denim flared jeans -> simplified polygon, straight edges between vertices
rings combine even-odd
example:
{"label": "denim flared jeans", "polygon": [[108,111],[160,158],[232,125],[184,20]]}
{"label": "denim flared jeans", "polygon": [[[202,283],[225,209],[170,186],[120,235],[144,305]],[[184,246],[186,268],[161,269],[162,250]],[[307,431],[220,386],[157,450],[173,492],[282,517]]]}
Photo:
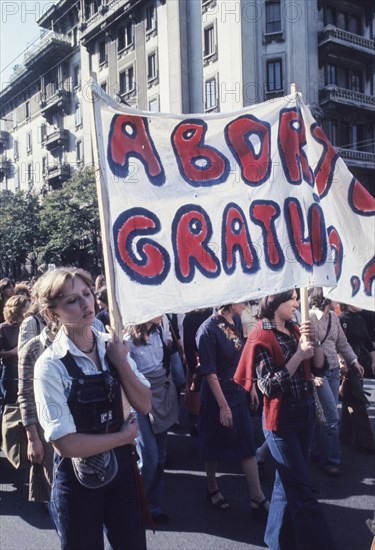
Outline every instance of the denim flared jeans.
{"label": "denim flared jeans", "polygon": [[277,431],[263,430],[271,453],[276,462],[277,468],[265,536],[265,541],[270,550],[334,550],[335,546],[319,504],[315,497],[309,477],[307,462],[308,452],[314,421],[314,399],[309,395],[299,400],[294,399],[285,395],[282,400]]}
{"label": "denim flared jeans", "polygon": [[326,424],[322,425],[315,423],[311,445],[311,454],[323,465],[333,465],[337,466],[341,464],[339,433],[339,413],[337,408],[340,382],[340,374],[338,366],[337,368],[328,370],[323,378],[323,385],[317,387],[317,393],[324,412],[326,420]]}
{"label": "denim flared jeans", "polygon": [[144,490],[146,495],[150,511],[152,515],[159,515],[162,511],[162,502],[164,486],[164,464],[166,459],[167,447],[167,431],[156,434],[153,431],[150,420],[148,415],[137,413],[137,418],[139,433],[137,440],[137,451],[139,456],[139,460],[138,464],[141,472]]}
{"label": "denim flared jeans", "polygon": [[132,450],[130,446],[124,446],[115,449],[118,466],[118,473],[112,482],[104,487],[97,489],[86,488],[80,484],[75,476],[70,458],[65,460],[55,454],[54,475],[50,505],[50,512],[60,538],[62,550],[104,550],[104,533],[105,531],[112,550],[146,550],[146,539],[144,526],[137,489],[136,479],[131,457]]}

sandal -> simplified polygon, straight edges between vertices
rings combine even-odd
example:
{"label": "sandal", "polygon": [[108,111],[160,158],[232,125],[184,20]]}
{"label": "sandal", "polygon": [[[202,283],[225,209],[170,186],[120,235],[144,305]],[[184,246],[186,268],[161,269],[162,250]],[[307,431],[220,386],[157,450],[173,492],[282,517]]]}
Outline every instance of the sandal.
{"label": "sandal", "polygon": [[225,511],[229,509],[230,507],[229,503],[227,502],[221,493],[220,490],[218,490],[211,492],[207,489],[207,498],[214,507],[220,510]]}
{"label": "sandal", "polygon": [[269,507],[269,502],[265,496],[261,501],[258,501],[254,499],[250,499],[251,503],[255,504],[257,506],[251,506],[251,510],[253,517],[255,520],[259,520],[266,519],[268,515]]}

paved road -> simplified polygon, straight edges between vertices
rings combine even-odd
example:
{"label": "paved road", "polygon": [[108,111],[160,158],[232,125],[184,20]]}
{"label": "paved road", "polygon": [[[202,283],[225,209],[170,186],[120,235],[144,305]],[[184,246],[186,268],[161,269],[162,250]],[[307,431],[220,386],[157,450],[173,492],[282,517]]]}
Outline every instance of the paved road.
{"label": "paved road", "polygon": [[[232,508],[224,513],[212,508],[205,499],[205,485],[203,471],[197,457],[197,440],[188,434],[186,426],[169,434],[169,451],[166,469],[166,511],[172,520],[167,528],[158,529],[156,533],[147,532],[148,550],[242,550],[259,550],[265,547],[263,540],[264,525],[253,520],[249,511],[246,483],[237,466],[222,470],[220,485]],[[311,472],[317,496],[321,502],[324,513],[331,527],[338,550],[370,550],[372,537],[364,522],[372,516],[375,505],[375,457],[343,446],[343,475],[339,478],[330,478],[313,465]],[[25,472],[16,472],[0,454],[0,550],[51,550],[59,548],[59,542],[45,510],[39,504],[27,502],[27,483]],[[263,485],[267,495],[271,494],[274,471],[272,459],[266,463]],[[366,389],[371,392],[369,414],[375,426],[375,381],[366,381]],[[260,427],[256,419],[255,426],[258,435]]]}

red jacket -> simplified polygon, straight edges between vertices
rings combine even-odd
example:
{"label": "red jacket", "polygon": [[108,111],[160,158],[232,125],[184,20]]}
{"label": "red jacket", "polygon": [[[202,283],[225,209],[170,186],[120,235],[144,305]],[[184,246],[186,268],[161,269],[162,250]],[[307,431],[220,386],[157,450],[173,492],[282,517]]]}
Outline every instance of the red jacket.
{"label": "red jacket", "polygon": [[[264,347],[272,357],[272,361],[276,368],[281,368],[285,366],[285,357],[281,347],[273,331],[274,330],[264,329],[260,320],[255,326],[249,335],[234,376],[234,381],[248,391],[252,389],[253,384],[257,377],[255,370],[254,360],[257,347],[260,346]],[[277,397],[270,398],[265,395],[263,396],[264,408],[264,425],[267,430],[277,431],[279,413],[282,396],[282,392]],[[294,325],[296,338],[299,339],[300,333],[298,325]]]}

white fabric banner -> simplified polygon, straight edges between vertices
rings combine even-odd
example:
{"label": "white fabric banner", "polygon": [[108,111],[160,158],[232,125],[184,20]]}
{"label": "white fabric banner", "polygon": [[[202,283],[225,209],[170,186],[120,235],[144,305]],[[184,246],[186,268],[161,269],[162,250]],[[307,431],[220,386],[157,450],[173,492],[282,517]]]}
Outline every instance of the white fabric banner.
{"label": "white fabric banner", "polygon": [[115,294],[124,324],[144,322],[166,312],[183,313],[194,309],[254,299],[296,287],[324,286],[337,288],[330,290],[332,298],[368,309],[374,309],[374,199],[353,177],[297,95],[266,102],[229,114],[195,115],[177,115],[143,112],[120,105],[94,89],[96,130],[99,146],[99,162],[109,199],[110,242],[115,270]]}

